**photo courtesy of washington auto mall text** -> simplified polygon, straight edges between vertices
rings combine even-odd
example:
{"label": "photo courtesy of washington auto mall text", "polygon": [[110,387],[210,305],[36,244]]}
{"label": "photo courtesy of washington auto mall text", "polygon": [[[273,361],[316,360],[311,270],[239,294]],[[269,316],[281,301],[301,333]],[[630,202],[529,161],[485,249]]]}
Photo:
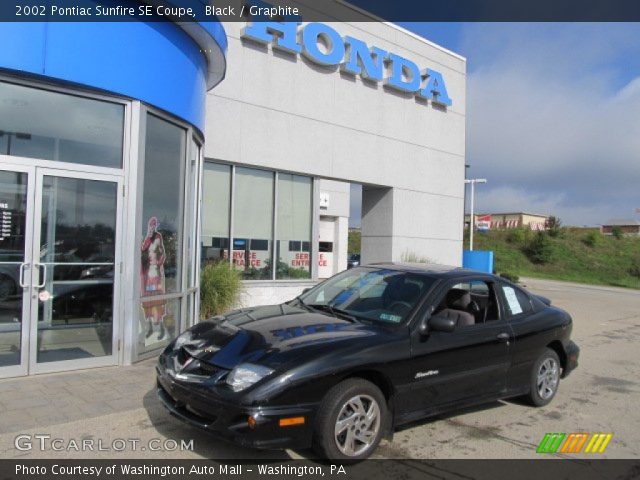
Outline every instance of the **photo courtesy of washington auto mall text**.
{"label": "photo courtesy of washington auto mall text", "polygon": [[266,463],[262,464],[226,464],[210,462],[205,463],[175,462],[168,464],[156,463],[158,464],[131,463],[123,461],[117,463],[111,462],[85,462],[81,463],[71,461],[62,463],[53,462],[45,464],[30,463],[26,464],[16,463],[15,468],[16,477],[39,478],[93,478],[108,479],[127,478],[131,476],[138,478],[176,478],[212,476],[223,478],[310,477],[348,478],[347,467],[340,465],[315,465]]}

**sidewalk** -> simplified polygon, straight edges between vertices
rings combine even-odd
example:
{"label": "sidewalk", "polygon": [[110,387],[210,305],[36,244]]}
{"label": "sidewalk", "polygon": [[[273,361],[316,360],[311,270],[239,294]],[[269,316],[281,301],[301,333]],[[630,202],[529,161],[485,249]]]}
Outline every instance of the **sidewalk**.
{"label": "sidewalk", "polygon": [[[149,458],[200,459],[204,458],[239,459],[287,459],[291,457],[285,452],[249,449],[216,439],[207,433],[184,423],[170,415],[161,404],[155,393],[155,357],[130,366],[111,367],[0,380],[0,458],[40,459],[45,458],[65,459],[92,458]],[[108,446],[118,439],[137,439],[141,447],[134,449],[128,444],[124,451],[109,449],[104,451],[88,450],[76,451],[68,442],[81,442],[86,439],[101,440]],[[192,444],[191,449],[149,451],[149,442],[157,440]],[[62,450],[53,451],[48,445],[44,451],[36,448],[38,441],[33,439],[36,434],[64,440]],[[29,434],[34,448],[29,451],[18,451],[15,446],[16,437]]]}
{"label": "sidewalk", "polygon": [[156,359],[154,358],[129,366],[100,368],[53,374],[40,375],[0,380],[0,410],[2,414],[0,424],[0,434],[64,423],[140,408],[143,403],[143,397],[155,386],[154,369]]}

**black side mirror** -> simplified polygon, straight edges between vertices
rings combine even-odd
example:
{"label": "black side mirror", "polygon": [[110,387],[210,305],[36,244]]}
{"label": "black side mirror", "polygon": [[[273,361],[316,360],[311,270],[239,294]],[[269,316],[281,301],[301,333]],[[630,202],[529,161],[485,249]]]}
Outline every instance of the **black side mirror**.
{"label": "black side mirror", "polygon": [[431,306],[428,311],[420,320],[420,321],[418,325],[418,331],[421,336],[427,336],[429,332],[429,321],[434,310],[434,306]]}
{"label": "black side mirror", "polygon": [[436,331],[447,332],[451,332],[455,330],[456,325],[456,321],[447,317],[438,315],[435,315],[430,318],[428,322],[430,328]]}
{"label": "black side mirror", "polygon": [[425,336],[428,334],[429,328],[429,320],[430,316],[429,315],[425,315],[420,321],[418,325],[418,331],[421,336]]}
{"label": "black side mirror", "polygon": [[308,287],[304,289],[303,290],[301,294],[304,294],[311,290],[312,287]]}

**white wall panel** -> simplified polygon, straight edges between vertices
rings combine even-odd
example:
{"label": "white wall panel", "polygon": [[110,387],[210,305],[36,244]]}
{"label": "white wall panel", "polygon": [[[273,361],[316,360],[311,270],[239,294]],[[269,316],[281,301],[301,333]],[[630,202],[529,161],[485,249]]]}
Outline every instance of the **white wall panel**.
{"label": "white wall panel", "polygon": [[390,197],[363,221],[363,261],[399,260],[404,249],[411,247],[418,253],[440,262],[459,264],[461,256],[464,185],[466,60],[387,23],[331,23],[342,36],[349,35],[413,61],[422,69],[431,68],[442,73],[454,105],[443,111],[410,95],[397,94],[380,84],[372,84],[344,73],[337,68],[317,66],[301,56],[290,55],[240,40],[241,23],[225,24],[229,38],[227,79],[208,95],[206,157],[242,164],[266,167],[326,178],[389,188]]}

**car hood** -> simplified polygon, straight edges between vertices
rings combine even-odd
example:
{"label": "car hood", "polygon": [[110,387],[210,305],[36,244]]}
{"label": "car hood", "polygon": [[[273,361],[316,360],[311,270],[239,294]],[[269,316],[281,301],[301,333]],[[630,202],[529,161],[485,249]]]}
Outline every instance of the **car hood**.
{"label": "car hood", "polygon": [[366,339],[370,340],[381,337],[380,332],[381,327],[344,320],[328,314],[310,311],[304,308],[283,304],[234,311],[225,316],[217,317],[197,325],[191,329],[191,338],[179,347],[186,349],[190,355],[215,366],[230,369],[241,363],[255,363],[275,369],[301,359],[308,359],[324,352],[332,351],[341,346],[354,346]]}

